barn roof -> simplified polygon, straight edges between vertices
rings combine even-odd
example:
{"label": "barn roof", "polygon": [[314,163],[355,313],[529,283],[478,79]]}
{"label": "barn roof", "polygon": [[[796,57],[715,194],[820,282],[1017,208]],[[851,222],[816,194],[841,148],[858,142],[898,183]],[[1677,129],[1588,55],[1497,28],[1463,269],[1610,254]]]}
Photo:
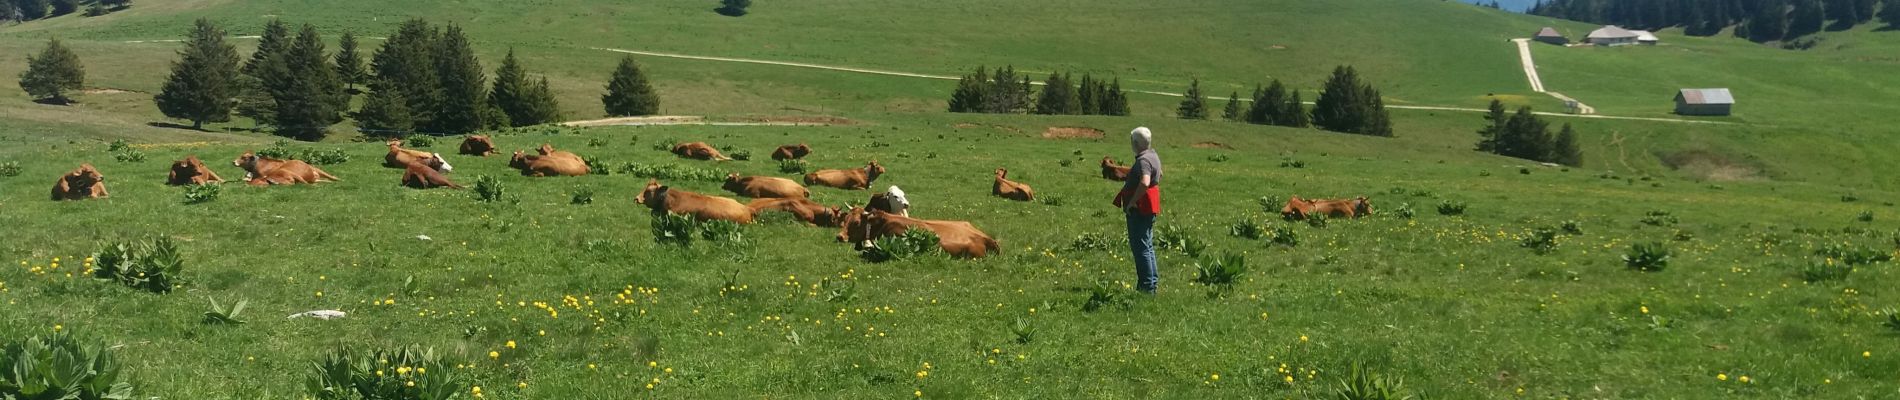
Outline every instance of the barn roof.
{"label": "barn roof", "polygon": [[1642,30],[1631,30],[1630,32],[1636,35],[1638,41],[1659,41],[1659,38],[1652,33],[1648,31]]}
{"label": "barn roof", "polygon": [[1627,38],[1636,38],[1638,35],[1628,30],[1616,26],[1610,25],[1598,29],[1593,31],[1588,35],[1588,39],[1604,39]]}
{"label": "barn roof", "polygon": [[1544,27],[1534,36],[1537,37],[1543,38],[1550,37],[1550,38],[1563,37],[1558,31],[1551,27]]}
{"label": "barn roof", "polygon": [[1685,104],[1727,104],[1731,105],[1735,102],[1728,88],[1710,88],[1708,89],[1681,89],[1677,97],[1682,99]]}

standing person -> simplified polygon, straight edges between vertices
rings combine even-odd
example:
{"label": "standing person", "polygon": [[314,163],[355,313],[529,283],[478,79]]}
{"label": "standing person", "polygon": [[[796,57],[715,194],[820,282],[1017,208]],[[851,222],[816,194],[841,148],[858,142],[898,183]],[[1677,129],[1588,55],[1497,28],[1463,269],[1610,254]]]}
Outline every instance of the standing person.
{"label": "standing person", "polygon": [[1158,282],[1157,260],[1153,241],[1154,223],[1161,210],[1159,185],[1162,177],[1162,168],[1160,160],[1152,145],[1152,134],[1147,127],[1137,127],[1131,133],[1131,146],[1136,158],[1127,176],[1123,188],[1116,196],[1113,203],[1117,207],[1122,208],[1127,218],[1128,238],[1133,256],[1137,277],[1137,290],[1149,294],[1155,294]]}

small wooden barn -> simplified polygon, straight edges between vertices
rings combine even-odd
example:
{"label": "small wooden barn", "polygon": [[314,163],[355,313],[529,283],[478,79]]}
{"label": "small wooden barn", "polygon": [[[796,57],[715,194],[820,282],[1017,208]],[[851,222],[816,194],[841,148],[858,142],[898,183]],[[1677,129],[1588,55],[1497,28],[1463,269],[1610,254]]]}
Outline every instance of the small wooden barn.
{"label": "small wooden barn", "polygon": [[1675,99],[1676,104],[1675,111],[1678,115],[1720,116],[1730,115],[1735,101],[1728,88],[1710,88],[1708,89],[1681,89]]}
{"label": "small wooden barn", "polygon": [[1568,44],[1568,39],[1552,27],[1544,27],[1534,35],[1533,40],[1546,43],[1558,45],[1564,45]]}

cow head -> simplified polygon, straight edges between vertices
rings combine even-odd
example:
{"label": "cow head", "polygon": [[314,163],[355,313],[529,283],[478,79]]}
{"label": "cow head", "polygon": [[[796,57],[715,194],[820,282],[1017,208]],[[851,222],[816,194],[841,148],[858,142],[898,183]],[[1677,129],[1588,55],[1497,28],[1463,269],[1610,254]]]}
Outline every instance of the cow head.
{"label": "cow head", "polygon": [[545,156],[553,154],[555,150],[550,144],[544,142],[537,150],[540,155]]}
{"label": "cow head", "polygon": [[251,151],[246,151],[236,158],[232,164],[249,172],[255,173],[255,164],[260,157]]}
{"label": "cow head", "polygon": [[852,243],[855,249],[861,250],[869,240],[870,234],[868,220],[872,214],[871,209],[854,207],[843,211],[838,221],[840,231],[836,238],[838,242]]}
{"label": "cow head", "polygon": [[1372,208],[1369,199],[1363,195],[1352,200],[1355,214],[1361,216],[1372,215]]}
{"label": "cow head", "polygon": [[662,212],[666,210],[665,205],[665,201],[669,187],[661,185],[657,180],[649,180],[642,192],[635,197],[635,202],[641,204],[646,205],[657,212]]}
{"label": "cow head", "polygon": [[1305,219],[1307,210],[1311,208],[1311,203],[1294,194],[1288,201],[1281,211],[1282,219],[1289,220]]}
{"label": "cow head", "polygon": [[886,169],[876,161],[874,159],[865,167],[867,182],[874,181],[880,176],[886,172]]}
{"label": "cow head", "polygon": [[527,170],[530,168],[529,159],[522,151],[516,150],[518,151],[514,151],[510,159],[509,166],[516,169]]}
{"label": "cow head", "polygon": [[63,177],[69,186],[75,189],[84,190],[88,190],[92,185],[103,181],[103,177],[95,167],[88,163],[81,165],[79,168],[69,173]]}
{"label": "cow head", "polygon": [[999,168],[995,170],[995,179],[1006,179],[1007,171],[1005,168]]}
{"label": "cow head", "polygon": [[188,177],[198,175],[200,170],[206,169],[203,163],[194,155],[188,155],[186,158],[175,162],[172,166],[172,173],[176,176],[181,176]]}
{"label": "cow head", "polygon": [[806,156],[811,152],[811,148],[806,143],[802,143],[792,148],[791,153],[796,158],[801,158]]}
{"label": "cow head", "polygon": [[731,191],[742,191],[744,188],[741,175],[735,172],[736,173],[729,173],[722,188]]}
{"label": "cow head", "polygon": [[386,145],[392,149],[397,149],[401,147],[403,142],[399,139],[393,139],[386,141]]}
{"label": "cow head", "polygon": [[1112,157],[1113,156],[1104,156],[1100,163],[1101,166],[1105,169],[1117,167],[1118,165]]}
{"label": "cow head", "polygon": [[424,161],[428,167],[444,173],[451,172],[454,168],[438,153],[431,153],[431,157]]}

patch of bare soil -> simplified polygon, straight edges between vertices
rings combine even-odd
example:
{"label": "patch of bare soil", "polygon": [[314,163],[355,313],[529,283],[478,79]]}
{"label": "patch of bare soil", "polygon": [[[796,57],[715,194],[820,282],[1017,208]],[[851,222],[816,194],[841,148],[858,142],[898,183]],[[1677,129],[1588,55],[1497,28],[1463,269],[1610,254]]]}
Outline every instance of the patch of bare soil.
{"label": "patch of bare soil", "polygon": [[1659,155],[1660,161],[1669,168],[1703,179],[1714,181],[1739,181],[1763,179],[1763,169],[1751,157],[1731,155],[1708,150],[1685,150]]}
{"label": "patch of bare soil", "polygon": [[92,95],[103,94],[119,94],[134,93],[136,92],[121,89],[107,88],[88,88],[81,91],[84,94]]}
{"label": "patch of bare soil", "polygon": [[857,122],[845,118],[830,116],[767,116],[763,117],[747,117],[742,120],[749,122],[781,124],[824,125],[852,125]]}
{"label": "patch of bare soil", "polygon": [[1042,133],[1042,137],[1048,139],[1099,139],[1104,137],[1104,132],[1098,129],[1084,127],[1049,127]]}
{"label": "patch of bare soil", "polygon": [[1201,142],[1193,144],[1191,147],[1203,149],[1220,149],[1231,150],[1234,148],[1224,143],[1208,141],[1209,142]]}

